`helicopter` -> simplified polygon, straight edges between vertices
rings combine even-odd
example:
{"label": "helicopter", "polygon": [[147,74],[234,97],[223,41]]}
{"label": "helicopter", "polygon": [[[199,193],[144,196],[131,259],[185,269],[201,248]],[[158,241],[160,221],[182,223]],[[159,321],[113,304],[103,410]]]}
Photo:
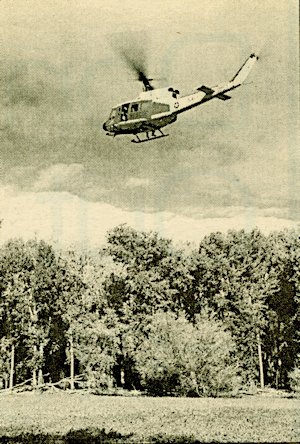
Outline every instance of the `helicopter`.
{"label": "helicopter", "polygon": [[[107,121],[102,125],[107,135],[114,137],[118,135],[132,134],[136,137],[131,142],[140,143],[155,140],[169,135],[162,132],[162,128],[176,121],[178,115],[186,111],[216,98],[223,101],[229,100],[231,97],[227,93],[240,86],[247,78],[256,61],[259,57],[253,52],[247,59],[231,80],[222,84],[213,87],[209,87],[204,85],[197,87],[188,95],[181,96],[179,90],[172,87],[154,88],[151,82],[154,80],[147,77],[141,66],[132,60],[127,58],[127,60],[138,76],[138,80],[143,84],[143,90],[136,99],[119,104],[113,107]],[[141,139],[139,135],[145,133],[145,137]]]}

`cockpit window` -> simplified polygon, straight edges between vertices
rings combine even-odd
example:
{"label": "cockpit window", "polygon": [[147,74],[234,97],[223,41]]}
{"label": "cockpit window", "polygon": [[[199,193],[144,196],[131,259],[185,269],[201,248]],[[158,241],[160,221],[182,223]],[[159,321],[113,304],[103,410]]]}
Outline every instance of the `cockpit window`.
{"label": "cockpit window", "polygon": [[109,118],[112,119],[114,119],[116,115],[116,109],[113,109],[110,114]]}

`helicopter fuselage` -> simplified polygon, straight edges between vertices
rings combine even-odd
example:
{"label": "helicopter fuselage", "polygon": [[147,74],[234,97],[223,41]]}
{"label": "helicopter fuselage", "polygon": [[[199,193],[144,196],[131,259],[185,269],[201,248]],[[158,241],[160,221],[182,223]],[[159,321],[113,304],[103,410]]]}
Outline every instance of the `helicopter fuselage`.
{"label": "helicopter fuselage", "polygon": [[177,102],[177,97],[178,91],[174,92],[174,88],[163,88],[142,92],[138,98],[130,102],[120,104],[113,108],[108,119],[103,125],[103,129],[112,135],[127,134],[137,134],[143,132],[147,132],[154,131],[172,123],[177,120],[177,115],[172,112]]}

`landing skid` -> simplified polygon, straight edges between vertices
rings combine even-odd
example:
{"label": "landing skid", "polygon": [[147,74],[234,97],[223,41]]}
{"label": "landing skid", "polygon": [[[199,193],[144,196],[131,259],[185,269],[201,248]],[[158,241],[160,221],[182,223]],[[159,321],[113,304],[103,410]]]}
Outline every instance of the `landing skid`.
{"label": "landing skid", "polygon": [[134,143],[141,143],[150,141],[162,138],[168,136],[168,134],[165,134],[160,130],[159,129],[160,135],[155,135],[155,134],[154,130],[149,137],[149,133],[147,131],[146,134],[147,138],[143,139],[140,139],[137,133],[136,135],[136,139],[134,139],[130,140]]}

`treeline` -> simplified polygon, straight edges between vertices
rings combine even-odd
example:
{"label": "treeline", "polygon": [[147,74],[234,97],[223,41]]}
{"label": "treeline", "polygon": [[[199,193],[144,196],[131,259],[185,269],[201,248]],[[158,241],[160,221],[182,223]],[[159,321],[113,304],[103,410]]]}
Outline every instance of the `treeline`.
{"label": "treeline", "polygon": [[197,249],[175,247],[170,240],[159,237],[157,233],[138,232],[123,224],[108,233],[106,246],[96,252],[58,251],[43,241],[11,240],[0,248],[0,382],[3,389],[29,379],[34,388],[43,383],[69,377],[71,389],[77,388],[76,375],[83,375],[81,385],[95,390],[116,387],[146,391],[151,394],[212,395],[235,391],[250,384],[280,388],[290,388],[289,373],[299,365],[300,241],[297,231],[288,230],[264,235],[259,231],[230,231],[226,234],[214,233],[204,238]]}

